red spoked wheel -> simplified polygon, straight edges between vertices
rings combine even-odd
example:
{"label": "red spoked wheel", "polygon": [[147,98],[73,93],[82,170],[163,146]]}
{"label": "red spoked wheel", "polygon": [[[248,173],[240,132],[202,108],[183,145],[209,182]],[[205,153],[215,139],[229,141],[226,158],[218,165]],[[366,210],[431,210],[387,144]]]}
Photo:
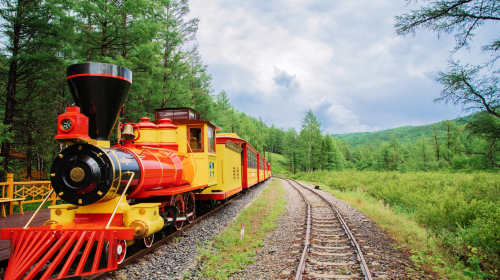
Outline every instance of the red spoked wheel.
{"label": "red spoked wheel", "polygon": [[[127,249],[127,245],[125,240],[117,240],[116,245],[116,251],[115,251],[117,255],[117,264],[120,264],[125,260],[126,256]],[[109,243],[107,240],[104,246],[104,255],[106,259],[108,258],[109,250]]]}
{"label": "red spoked wheel", "polygon": [[186,194],[185,204],[187,220],[188,223],[192,223],[195,219],[195,211],[196,209],[195,196],[193,192],[190,192]]}
{"label": "red spoked wheel", "polygon": [[152,246],[154,241],[154,234],[151,234],[151,235],[144,238],[140,240],[141,247],[146,248],[148,248]]}
{"label": "red spoked wheel", "polygon": [[117,243],[116,251],[118,258],[118,262],[116,263],[120,264],[125,260],[127,249],[126,241],[124,240],[118,240]]}
{"label": "red spoked wheel", "polygon": [[[177,219],[182,218],[180,217],[185,217],[184,204],[183,200],[181,195],[177,195],[175,198],[174,205],[177,209]],[[184,221],[176,221],[174,225],[174,227],[176,230],[180,230],[184,224]]]}

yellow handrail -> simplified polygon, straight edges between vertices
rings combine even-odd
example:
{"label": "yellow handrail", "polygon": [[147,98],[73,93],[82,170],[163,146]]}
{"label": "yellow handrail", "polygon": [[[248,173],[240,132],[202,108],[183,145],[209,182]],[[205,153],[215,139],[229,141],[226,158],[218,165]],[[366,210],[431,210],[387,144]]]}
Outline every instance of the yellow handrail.
{"label": "yellow handrail", "polygon": [[121,202],[126,193],[131,182],[135,175],[135,173],[130,171],[125,172],[123,173],[131,174],[131,176],[120,198],[112,214],[108,223],[105,228],[105,229],[109,229],[111,223]]}
{"label": "yellow handrail", "polygon": [[54,191],[54,189],[52,189],[49,194],[48,194],[44,200],[33,215],[30,219],[26,225],[23,229],[27,229],[32,221],[39,212],[40,210]]}

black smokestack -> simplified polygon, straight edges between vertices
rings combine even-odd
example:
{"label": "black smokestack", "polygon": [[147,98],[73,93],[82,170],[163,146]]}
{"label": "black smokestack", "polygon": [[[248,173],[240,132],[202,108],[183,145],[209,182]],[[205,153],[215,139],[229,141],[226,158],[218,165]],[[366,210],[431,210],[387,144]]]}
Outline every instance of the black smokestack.
{"label": "black smokestack", "polygon": [[121,66],[103,63],[83,63],[69,66],[67,69],[67,80],[71,93],[76,104],[81,108],[81,112],[89,118],[89,134],[90,138],[98,140],[109,140],[113,127],[116,122],[123,103],[132,83],[132,74],[131,70]]}

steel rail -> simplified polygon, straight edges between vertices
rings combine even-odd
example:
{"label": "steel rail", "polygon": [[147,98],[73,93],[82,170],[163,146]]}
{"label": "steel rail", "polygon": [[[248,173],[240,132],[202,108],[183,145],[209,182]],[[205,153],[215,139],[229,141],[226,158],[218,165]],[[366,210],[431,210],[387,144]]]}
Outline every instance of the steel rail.
{"label": "steel rail", "polygon": [[[210,211],[197,218],[191,223],[184,226],[179,230],[174,232],[173,233],[154,243],[151,247],[143,249],[135,254],[130,256],[123,261],[118,267],[115,271],[120,270],[129,265],[148,254],[148,253],[152,252],[161,246],[174,238],[179,236],[186,230],[190,228],[201,221],[208,216],[216,212],[220,209],[226,206],[231,202],[239,198],[245,194],[240,192],[240,194],[231,199]],[[99,280],[109,278],[108,271],[93,275],[86,280]]]}
{"label": "steel rail", "polygon": [[357,257],[361,264],[361,268],[364,275],[365,280],[373,280],[372,276],[366,261],[364,258],[359,245],[356,240],[354,236],[347,225],[347,224],[342,216],[335,206],[320,194],[313,190],[305,186],[299,182],[291,179],[287,179],[281,178],[287,181],[291,181],[308,190],[314,194],[322,199],[325,203],[329,205],[336,215],[343,228],[347,234],[350,240],[352,245],[354,246],[356,251]]}
{"label": "steel rail", "polygon": [[302,279],[305,268],[305,264],[307,260],[307,256],[308,248],[310,244],[311,221],[311,204],[310,202],[301,191],[291,184],[290,184],[299,194],[306,203],[307,205],[307,220],[306,235],[304,243],[304,247],[299,265],[296,273],[295,280],[300,280]]}

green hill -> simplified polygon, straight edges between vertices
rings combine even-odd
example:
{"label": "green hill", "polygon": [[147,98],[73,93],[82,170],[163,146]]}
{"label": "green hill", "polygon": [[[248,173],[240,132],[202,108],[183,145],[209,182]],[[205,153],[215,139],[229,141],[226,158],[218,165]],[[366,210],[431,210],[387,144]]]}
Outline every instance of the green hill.
{"label": "green hill", "polygon": [[283,173],[288,173],[289,171],[289,162],[285,157],[284,155],[273,153],[266,152],[266,160],[271,163],[271,170],[272,174]]}
{"label": "green hill", "polygon": [[[396,128],[373,132],[361,132],[342,134],[332,134],[333,138],[341,139],[345,140],[349,145],[356,146],[361,146],[367,144],[374,144],[378,140],[381,142],[388,142],[393,135],[398,139],[401,144],[405,144],[409,142],[413,143],[414,142],[423,135],[429,138],[432,134],[431,126],[436,125],[440,128],[442,127],[439,121],[438,123],[434,123],[420,126],[404,126]],[[463,122],[459,119],[453,119],[457,124]]]}

